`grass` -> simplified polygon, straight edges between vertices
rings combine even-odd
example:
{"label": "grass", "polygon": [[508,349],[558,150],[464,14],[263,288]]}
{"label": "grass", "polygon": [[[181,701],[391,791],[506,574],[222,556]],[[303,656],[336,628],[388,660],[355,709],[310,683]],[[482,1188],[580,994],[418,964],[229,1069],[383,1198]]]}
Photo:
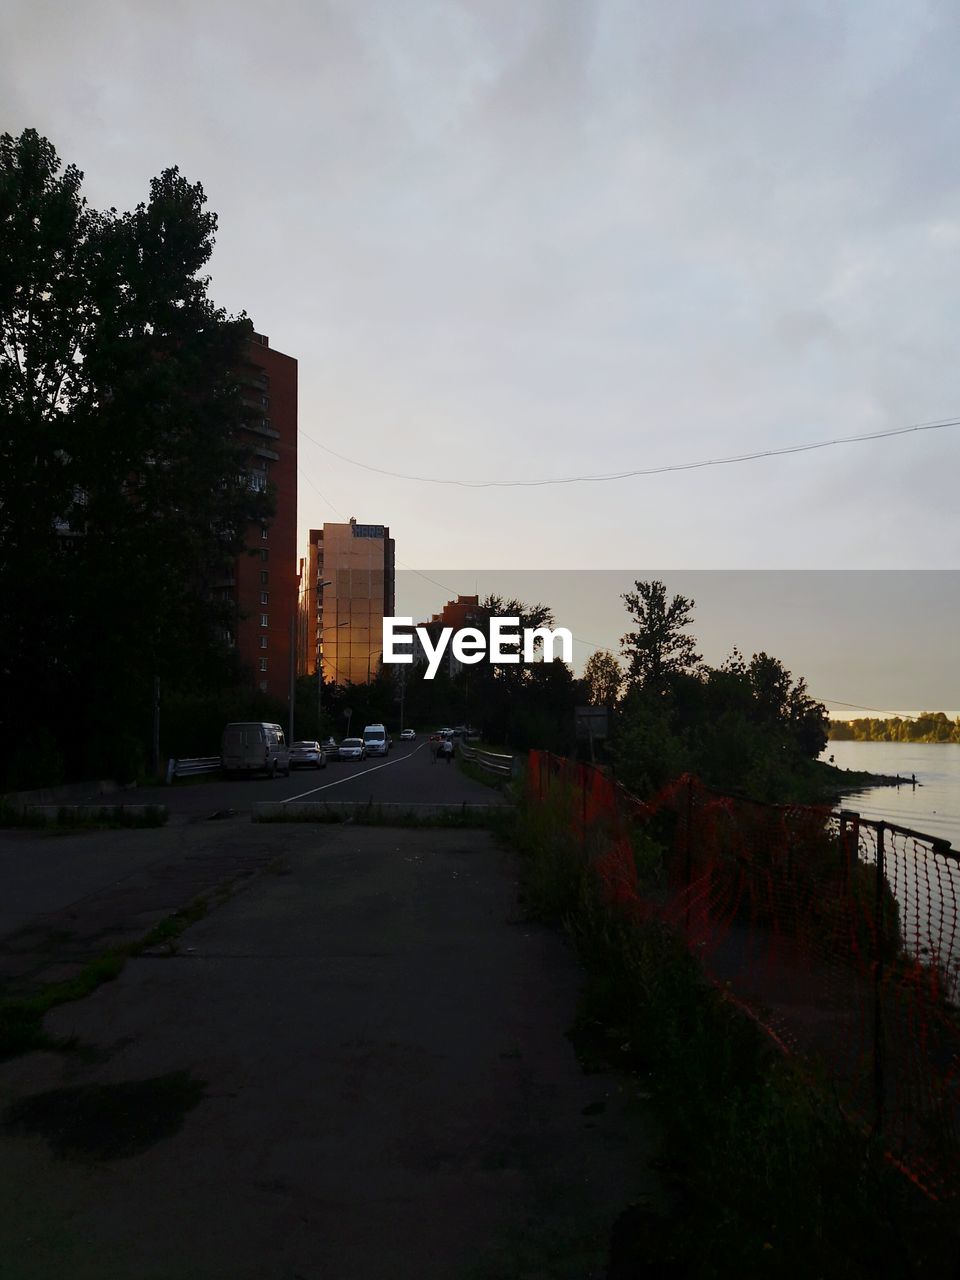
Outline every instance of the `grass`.
{"label": "grass", "polygon": [[[880,1147],[847,1124],[828,1082],[815,1079],[777,1051],[760,1029],[708,983],[681,939],[657,921],[636,924],[603,903],[590,861],[602,845],[602,832],[583,843],[571,836],[574,799],[555,791],[550,807],[520,804],[511,834],[522,855],[521,902],[530,917],[562,927],[577,949],[585,978],[571,1039],[585,1070],[619,1068],[639,1097],[652,1097],[663,1135],[659,1162],[675,1211],[667,1217],[626,1205],[616,1230],[608,1275],[612,1278],[646,1274],[719,1278],[749,1275],[846,1280],[861,1276],[942,1272],[958,1246],[951,1227],[885,1159]],[[648,837],[635,843],[636,862],[655,893],[663,858]]]}
{"label": "grass", "polygon": [[458,755],[456,759],[456,763],[461,772],[466,776],[497,791],[507,791],[510,787],[511,779],[505,775],[494,774],[483,768],[475,762]]}
{"label": "grass", "polygon": [[60,1050],[75,1047],[72,1040],[50,1036],[43,1028],[43,1020],[50,1010],[60,1005],[85,998],[104,983],[115,979],[122,971],[128,959],[154,947],[166,944],[171,947],[187,928],[208,913],[207,901],[201,898],[162,920],[140,939],[124,947],[111,950],[85,964],[76,976],[68,980],[46,984],[29,996],[0,997],[0,1060],[36,1050]]}

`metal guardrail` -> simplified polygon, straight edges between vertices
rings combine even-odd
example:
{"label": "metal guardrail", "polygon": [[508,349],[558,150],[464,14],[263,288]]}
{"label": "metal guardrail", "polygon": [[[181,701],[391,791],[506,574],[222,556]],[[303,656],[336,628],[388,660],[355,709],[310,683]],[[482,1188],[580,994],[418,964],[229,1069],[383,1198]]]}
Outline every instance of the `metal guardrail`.
{"label": "metal guardrail", "polygon": [[496,753],[470,747],[465,743],[461,743],[459,751],[462,758],[477,765],[486,771],[510,778],[513,774],[515,756],[508,754]]}
{"label": "metal guardrail", "polygon": [[170,785],[174,778],[187,777],[217,772],[221,769],[221,756],[213,757],[172,759],[168,760],[165,782]]}

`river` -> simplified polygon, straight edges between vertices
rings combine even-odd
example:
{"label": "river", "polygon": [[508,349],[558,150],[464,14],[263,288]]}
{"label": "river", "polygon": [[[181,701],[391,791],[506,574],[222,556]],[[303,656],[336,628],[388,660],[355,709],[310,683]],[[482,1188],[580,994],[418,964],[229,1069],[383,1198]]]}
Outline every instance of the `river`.
{"label": "river", "polygon": [[[842,807],[857,811],[864,817],[886,820],[946,839],[960,853],[960,744],[890,743],[876,742],[830,741],[821,758],[827,760],[832,756],[837,767],[905,777],[908,781],[900,787],[872,788],[846,795]],[[908,783],[914,773],[919,785],[915,788]]]}

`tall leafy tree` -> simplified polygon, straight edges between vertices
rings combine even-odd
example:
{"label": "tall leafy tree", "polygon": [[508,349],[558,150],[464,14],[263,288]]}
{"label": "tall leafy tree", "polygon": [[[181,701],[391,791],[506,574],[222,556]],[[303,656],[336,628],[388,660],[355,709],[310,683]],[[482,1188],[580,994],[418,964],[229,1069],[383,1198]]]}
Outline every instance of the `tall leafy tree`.
{"label": "tall leafy tree", "polygon": [[213,585],[241,547],[250,522],[267,516],[270,503],[251,488],[246,472],[249,458],[235,430],[242,413],[238,372],[251,325],[214,307],[203,271],[212,251],[217,223],[201,187],[171,167],[150,183],[149,198],[127,213],[92,210],[81,192],[82,175],[74,165],[63,167],[52,144],[32,130],[0,138],[0,717],[23,728],[15,737],[30,750],[31,727],[39,725],[66,750],[73,770],[117,764],[96,750],[83,759],[82,744],[108,743],[107,756],[140,734],[153,676],[182,680],[194,672],[223,672],[226,657],[217,632],[226,622]]}
{"label": "tall leafy tree", "polygon": [[627,678],[632,686],[654,693],[667,691],[675,677],[691,671],[702,660],[696,650],[696,640],[686,631],[692,622],[693,601],[677,593],[668,603],[665,584],[659,580],[635,582],[635,590],[622,595],[634,624],[634,630],[627,632],[620,640],[621,650],[627,662]]}
{"label": "tall leafy tree", "polygon": [[600,650],[590,655],[585,664],[582,678],[590,705],[599,706],[611,706],[616,703],[620,695],[624,677],[623,669],[614,655],[608,651]]}

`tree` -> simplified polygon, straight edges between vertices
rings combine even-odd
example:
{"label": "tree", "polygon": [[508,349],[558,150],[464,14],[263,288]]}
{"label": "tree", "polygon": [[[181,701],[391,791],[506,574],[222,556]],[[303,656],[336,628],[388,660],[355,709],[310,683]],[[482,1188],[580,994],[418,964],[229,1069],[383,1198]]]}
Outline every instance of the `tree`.
{"label": "tree", "polygon": [[628,664],[627,678],[631,685],[655,693],[667,691],[674,677],[692,670],[700,661],[695,639],[684,630],[691,625],[694,601],[678,594],[667,604],[665,583],[656,580],[648,582],[635,581],[635,591],[624,593],[623,598],[637,628],[621,637],[620,646]]}
{"label": "tree", "polygon": [[611,706],[617,702],[623,681],[623,671],[616,657],[608,651],[599,650],[590,655],[584,667],[583,680],[589,705],[598,706]]}
{"label": "tree", "polygon": [[[74,771],[113,764],[95,752],[83,760],[77,725],[89,745],[99,736],[113,752],[128,753],[141,732],[154,678],[223,682],[230,668],[220,632],[228,620],[214,587],[225,566],[243,547],[246,529],[269,514],[270,501],[252,489],[247,473],[249,458],[234,430],[243,413],[237,374],[251,326],[245,317],[231,318],[211,303],[202,270],[211,255],[217,222],[202,190],[171,167],[151,182],[149,199],[128,213],[91,210],[81,193],[82,173],[61,163],[52,144],[31,129],[16,137],[0,135],[0,650],[0,724],[43,727],[69,749]],[[0,736],[33,750],[22,730]]]}

